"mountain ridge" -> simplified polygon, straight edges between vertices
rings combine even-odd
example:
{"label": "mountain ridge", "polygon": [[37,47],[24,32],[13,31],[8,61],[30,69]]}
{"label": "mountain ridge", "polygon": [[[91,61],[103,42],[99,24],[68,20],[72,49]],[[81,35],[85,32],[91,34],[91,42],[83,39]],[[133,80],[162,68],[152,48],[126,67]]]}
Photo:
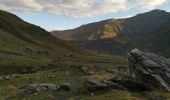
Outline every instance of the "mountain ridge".
{"label": "mountain ridge", "polygon": [[[94,23],[94,27],[98,28],[93,28],[92,26],[88,24],[80,28],[77,28],[71,31],[64,32],[58,33],[52,32],[52,34],[62,39],[69,40],[68,37],[71,37],[71,41],[72,41],[80,46],[84,48],[95,50],[102,51],[113,54],[127,54],[131,49],[138,48],[145,51],[149,51],[154,52],[160,54],[164,56],[170,55],[167,51],[169,48],[168,43],[170,42],[166,39],[164,40],[165,37],[170,39],[168,25],[170,21],[170,13],[162,10],[152,10],[152,11],[144,13],[138,14],[135,16],[129,18],[119,19],[108,20],[108,23],[104,24],[102,22]],[[91,29],[90,30],[85,27],[91,27]],[[86,35],[85,37],[83,36],[87,33],[91,35]],[[89,39],[89,36],[95,37],[90,39]],[[162,41],[167,41],[162,43],[164,44],[161,44]],[[99,27],[100,25],[103,27]],[[99,29],[99,34],[98,32]],[[66,36],[67,38],[64,37]]]}
{"label": "mountain ridge", "polygon": [[[169,13],[165,11],[161,10],[152,10],[152,11],[140,14],[137,15],[129,18],[117,19],[110,19],[84,25],[77,28],[71,30],[61,31],[52,31],[51,33],[56,36],[62,39],[67,40],[81,41],[92,40],[93,40],[112,39],[116,37],[120,34],[132,34],[137,33],[135,34],[140,34],[141,31],[147,32],[153,28],[155,27],[159,27],[160,26],[156,26],[148,25],[148,28],[144,27],[146,28],[142,30],[139,29],[142,28],[148,24],[158,25],[162,24],[167,21],[167,18],[169,18]],[[160,22],[157,22],[158,19],[161,19]],[[145,22],[139,21],[141,20],[146,20]],[[150,20],[147,20],[146,19],[146,18],[148,19]],[[139,26],[134,26],[137,25]],[[156,17],[155,15],[156,13]]]}

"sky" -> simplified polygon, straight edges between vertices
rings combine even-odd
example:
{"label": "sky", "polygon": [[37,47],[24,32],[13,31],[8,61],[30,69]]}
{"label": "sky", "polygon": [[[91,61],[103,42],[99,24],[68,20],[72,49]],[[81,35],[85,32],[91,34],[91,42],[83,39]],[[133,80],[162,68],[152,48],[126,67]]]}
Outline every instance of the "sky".
{"label": "sky", "polygon": [[81,26],[81,25],[99,21],[107,19],[116,18],[124,18],[133,16],[139,13],[141,13],[149,11],[155,9],[161,9],[170,12],[170,0],[0,0],[0,9],[3,10],[8,11],[15,14],[24,20],[28,22],[39,26],[47,30],[47,31],[58,30],[63,30],[75,28]]}

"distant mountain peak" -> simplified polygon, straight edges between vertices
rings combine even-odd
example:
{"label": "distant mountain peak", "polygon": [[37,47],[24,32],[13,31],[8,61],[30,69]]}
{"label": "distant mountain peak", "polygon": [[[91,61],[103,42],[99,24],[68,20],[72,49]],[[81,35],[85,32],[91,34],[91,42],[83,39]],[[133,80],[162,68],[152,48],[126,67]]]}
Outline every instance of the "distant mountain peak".
{"label": "distant mountain peak", "polygon": [[138,14],[134,17],[139,16],[141,17],[142,16],[156,16],[154,17],[159,16],[164,16],[170,14],[170,13],[166,12],[168,11],[157,9],[147,12],[139,14]]}
{"label": "distant mountain peak", "polygon": [[169,13],[167,11],[159,9],[156,9],[149,12],[161,13]]}

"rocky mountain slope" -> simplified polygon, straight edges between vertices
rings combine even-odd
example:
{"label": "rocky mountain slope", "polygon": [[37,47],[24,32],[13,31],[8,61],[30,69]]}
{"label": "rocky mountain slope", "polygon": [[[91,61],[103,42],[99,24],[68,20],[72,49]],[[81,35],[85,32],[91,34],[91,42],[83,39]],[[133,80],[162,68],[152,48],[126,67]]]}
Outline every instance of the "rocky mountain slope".
{"label": "rocky mountain slope", "polygon": [[134,48],[138,48],[146,51],[150,51],[155,52],[162,55],[167,55],[169,49],[169,44],[168,46],[169,41],[168,38],[170,38],[169,33],[170,13],[162,10],[155,10],[148,12],[136,15],[136,16],[128,18],[122,19],[111,19],[95,23],[84,25],[78,28],[71,30],[62,31],[62,32],[53,31],[52,34],[60,38],[67,40],[71,40],[75,42],[81,46],[85,48],[102,51],[114,54],[125,54],[130,50]]}

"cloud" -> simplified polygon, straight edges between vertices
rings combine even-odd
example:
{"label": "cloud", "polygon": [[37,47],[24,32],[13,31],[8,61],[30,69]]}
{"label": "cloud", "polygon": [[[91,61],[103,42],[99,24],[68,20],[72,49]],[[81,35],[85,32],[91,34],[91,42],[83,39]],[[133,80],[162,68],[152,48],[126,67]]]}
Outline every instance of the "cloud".
{"label": "cloud", "polygon": [[[49,27],[51,28],[46,28],[47,30],[48,31],[50,32],[54,30],[62,31],[67,29],[63,27]],[[45,28],[45,27],[44,26],[44,28]]]}
{"label": "cloud", "polygon": [[36,0],[1,0],[0,3],[0,9],[11,11],[20,12],[30,12],[41,11],[42,7],[43,9],[42,5],[41,5],[37,2],[34,1]]}
{"label": "cloud", "polygon": [[116,18],[122,18],[120,19],[125,18],[129,18],[133,16],[134,15],[128,15],[124,16],[120,16]]}
{"label": "cloud", "polygon": [[64,15],[79,18],[89,17],[98,15],[102,14],[111,13],[122,11],[130,10],[130,9],[134,8],[151,9],[163,4],[164,2],[165,4],[166,0],[1,0],[0,3],[0,9],[6,10],[14,12],[48,12],[53,13],[59,15]]}
{"label": "cloud", "polygon": [[131,0],[130,3],[132,6],[133,7],[137,7],[145,9],[152,9],[160,5],[161,5],[167,1],[169,0]]}

